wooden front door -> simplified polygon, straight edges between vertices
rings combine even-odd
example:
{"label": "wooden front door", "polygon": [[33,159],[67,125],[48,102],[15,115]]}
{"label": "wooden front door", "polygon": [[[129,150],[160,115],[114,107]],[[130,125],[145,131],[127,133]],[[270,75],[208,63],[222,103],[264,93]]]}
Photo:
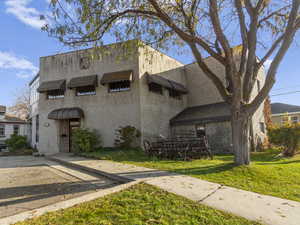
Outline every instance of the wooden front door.
{"label": "wooden front door", "polygon": [[73,131],[79,128],[80,128],[80,119],[73,119],[69,121],[69,125],[70,137],[70,143],[69,141],[70,148],[70,152],[74,152],[72,150],[72,135]]}
{"label": "wooden front door", "polygon": [[70,133],[69,124],[69,120],[61,120],[60,123],[60,130],[59,134],[60,144],[60,149],[59,147],[60,152],[70,152]]}

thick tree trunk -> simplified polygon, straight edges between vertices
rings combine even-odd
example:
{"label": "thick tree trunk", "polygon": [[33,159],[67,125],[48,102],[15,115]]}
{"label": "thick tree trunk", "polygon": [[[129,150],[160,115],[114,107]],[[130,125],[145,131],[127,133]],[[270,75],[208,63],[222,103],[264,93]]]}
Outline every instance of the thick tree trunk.
{"label": "thick tree trunk", "polygon": [[235,164],[238,165],[249,165],[250,163],[250,121],[246,116],[242,115],[236,111],[235,111],[231,114],[233,115],[231,120],[232,130],[232,139],[234,154]]}

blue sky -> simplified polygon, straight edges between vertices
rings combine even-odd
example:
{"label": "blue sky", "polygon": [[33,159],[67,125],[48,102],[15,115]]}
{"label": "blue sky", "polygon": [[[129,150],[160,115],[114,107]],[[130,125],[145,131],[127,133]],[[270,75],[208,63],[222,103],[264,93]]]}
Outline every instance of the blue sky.
{"label": "blue sky", "polygon": [[[40,28],[44,23],[38,19],[40,14],[46,14],[48,10],[48,0],[1,0],[0,5],[0,27],[1,31],[0,40],[0,105],[9,105],[13,104],[16,94],[26,87],[28,83],[34,76],[38,70],[39,62],[39,57],[64,52],[70,50],[68,47],[63,46],[56,40],[49,37],[46,33],[41,31]],[[273,89],[271,95],[299,91],[298,93],[281,95],[272,97],[272,101],[300,105],[300,70],[298,66],[300,59],[300,46],[294,44],[283,61],[278,72],[276,84]],[[193,59],[188,55],[176,55],[170,52],[170,55],[185,63],[190,63]]]}

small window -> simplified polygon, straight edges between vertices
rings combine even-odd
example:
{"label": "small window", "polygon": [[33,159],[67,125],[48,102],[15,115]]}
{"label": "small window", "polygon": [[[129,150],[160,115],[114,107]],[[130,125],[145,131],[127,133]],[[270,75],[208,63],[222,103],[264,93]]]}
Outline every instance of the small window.
{"label": "small window", "polygon": [[40,142],[39,141],[39,115],[37,115],[36,118],[36,135],[35,140],[36,138],[36,143]]}
{"label": "small window", "polygon": [[206,136],[205,125],[196,125],[195,130],[196,128],[196,133],[197,137],[201,137]]}
{"label": "small window", "polygon": [[4,137],[5,135],[5,125],[1,124],[0,125],[0,137]]}
{"label": "small window", "polygon": [[265,133],[265,123],[261,122],[260,123],[260,131],[263,133]]}
{"label": "small window", "polygon": [[154,83],[150,83],[149,85],[148,83],[149,91],[155,93],[162,95],[163,95],[163,87],[161,85]]}
{"label": "small window", "polygon": [[92,95],[96,95],[96,87],[94,86],[85,86],[87,87],[82,87],[76,88],[76,96],[83,96]]}
{"label": "small window", "polygon": [[115,92],[129,91],[130,89],[130,81],[128,80],[124,81],[121,81],[117,82],[109,83],[109,91],[110,93]]}
{"label": "small window", "polygon": [[299,116],[292,116],[291,119],[292,123],[298,123],[299,122],[298,117]]}
{"label": "small window", "polygon": [[171,89],[167,90],[169,91],[169,96],[172,98],[176,99],[181,100],[182,96],[181,92],[176,91],[176,90]]}
{"label": "small window", "polygon": [[19,135],[19,125],[14,125],[13,128],[13,134],[18,135]]}
{"label": "small window", "polygon": [[56,91],[51,91],[47,92],[47,99],[52,100],[56,99],[60,99],[64,98],[64,90],[54,90]]}

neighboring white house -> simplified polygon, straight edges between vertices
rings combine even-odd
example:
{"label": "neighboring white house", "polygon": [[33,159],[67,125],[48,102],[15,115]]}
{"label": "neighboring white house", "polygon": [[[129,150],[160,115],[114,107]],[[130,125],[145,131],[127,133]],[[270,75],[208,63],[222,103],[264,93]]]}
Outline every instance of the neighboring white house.
{"label": "neighboring white house", "polygon": [[29,116],[30,130],[30,144],[32,148],[38,148],[39,138],[39,117],[38,106],[39,94],[37,91],[37,90],[39,86],[39,74],[37,74],[32,80],[29,84],[30,94],[30,112]]}
{"label": "neighboring white house", "polygon": [[28,134],[28,123],[25,121],[15,117],[10,116],[6,114],[6,107],[4,106],[0,106],[0,150],[7,147],[5,145],[5,140],[9,139],[13,133],[14,134],[15,134],[23,136],[27,136]]}
{"label": "neighboring white house", "polygon": [[[110,53],[93,60],[89,56],[92,49],[82,50],[49,56],[40,58],[39,86],[38,91],[40,95],[38,103],[39,127],[39,141],[38,148],[40,153],[49,154],[72,151],[71,136],[74,129],[81,127],[98,130],[101,135],[104,146],[110,147],[114,145],[115,135],[115,130],[121,126],[132,125],[141,131],[141,144],[144,139],[150,139],[159,135],[172,136],[184,130],[188,131],[192,130],[200,135],[205,134],[208,138],[213,152],[232,152],[230,113],[230,108],[222,99],[216,88],[195,63],[184,65],[176,60],[148,46],[136,45],[129,57],[122,44],[113,44],[105,47],[106,52]],[[252,119],[252,137],[253,143],[263,143],[265,136],[265,122],[262,103]],[[206,60],[209,66],[220,78],[225,83],[225,68],[209,56]],[[256,96],[265,79],[263,69],[259,74],[252,96]]]}
{"label": "neighboring white house", "polygon": [[299,123],[300,121],[300,106],[295,105],[291,105],[282,103],[272,103],[271,105],[272,117],[271,117],[273,125],[278,125],[280,126],[286,123]]}

